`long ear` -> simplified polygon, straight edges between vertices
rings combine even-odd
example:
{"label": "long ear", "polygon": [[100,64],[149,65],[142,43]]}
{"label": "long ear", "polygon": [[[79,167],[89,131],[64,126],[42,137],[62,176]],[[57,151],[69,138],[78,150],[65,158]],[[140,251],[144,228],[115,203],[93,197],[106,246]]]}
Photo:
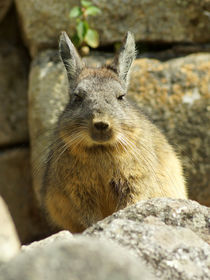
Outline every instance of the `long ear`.
{"label": "long ear", "polygon": [[83,67],[83,65],[82,61],[73,44],[66,33],[67,32],[62,32],[60,37],[59,46],[59,50],[60,56],[63,62],[66,69],[70,85],[71,88],[75,87],[74,86],[75,81],[81,71]]}
{"label": "long ear", "polygon": [[129,80],[129,71],[133,61],[134,61],[136,52],[135,51],[135,42],[133,34],[131,32],[127,32],[127,33],[124,39],[121,47],[119,52],[115,57],[111,65],[110,64],[111,67],[125,83],[127,87]]}

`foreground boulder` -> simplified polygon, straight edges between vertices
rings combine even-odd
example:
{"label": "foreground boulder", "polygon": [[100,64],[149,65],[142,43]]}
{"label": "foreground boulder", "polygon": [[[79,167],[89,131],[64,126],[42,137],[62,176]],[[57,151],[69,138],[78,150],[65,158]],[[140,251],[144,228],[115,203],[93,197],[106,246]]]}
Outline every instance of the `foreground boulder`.
{"label": "foreground boulder", "polygon": [[38,242],[33,243],[27,246],[23,246],[19,254],[8,262],[0,265],[0,280],[52,279],[82,279],[104,279],[128,279],[151,280],[155,279],[166,280],[204,280],[209,279],[210,271],[210,237],[210,209],[193,201],[177,199],[160,198],[143,201],[117,212],[89,228],[81,235],[73,235],[67,231],[62,231]]}
{"label": "foreground boulder", "polygon": [[[210,152],[209,141],[210,101],[208,88],[210,83],[210,54],[197,54],[178,59],[170,60],[164,63],[157,60],[149,59],[137,59],[132,67],[129,95],[150,117],[165,133],[168,138],[175,148],[180,154],[184,166],[190,198],[194,199],[205,205],[210,205],[210,183],[209,162]],[[63,66],[60,61],[55,51],[47,51],[42,53],[34,59],[30,72],[29,91],[29,119],[32,154],[32,167],[36,175],[34,178],[35,190],[39,188],[42,176],[43,166],[46,162],[46,158],[53,128],[60,113],[63,109],[67,101],[68,96],[67,89],[67,81]],[[91,63],[97,65],[95,57]],[[98,61],[103,61],[103,58],[99,58]]]}
{"label": "foreground boulder", "polygon": [[113,215],[103,220],[102,224],[99,224],[89,229],[85,232],[89,233],[93,232],[99,226],[99,228],[104,225],[108,224],[116,219],[128,220],[140,223],[164,225],[175,227],[187,228],[194,232],[197,236],[205,241],[210,245],[210,208],[201,205],[195,201],[179,199],[163,198],[158,198],[154,199],[141,201],[135,205],[126,208],[113,214]]}
{"label": "foreground boulder", "polygon": [[[98,6],[102,12],[99,16],[91,18],[92,27],[97,29],[100,35],[101,44],[106,45],[121,41],[125,33],[129,30],[135,34],[137,40],[153,42],[209,42],[210,38],[210,32],[209,17],[210,7],[209,2],[205,0],[197,1],[170,1],[166,0],[157,2],[153,0],[145,1],[123,1],[115,0],[111,2],[106,0],[100,1],[93,0],[92,3]],[[48,0],[44,2],[41,0],[15,0],[21,23],[25,41],[32,55],[36,54],[40,50],[56,46],[60,31],[65,30],[71,35],[73,35],[75,25],[73,20],[69,18],[70,9],[79,3],[75,1],[57,0]]]}
{"label": "foreground boulder", "polygon": [[23,252],[27,251],[31,251],[35,249],[36,248],[41,249],[39,248],[44,248],[51,247],[54,242],[63,241],[72,241],[73,237],[74,238],[73,234],[72,234],[68,231],[67,230],[63,230],[39,241],[35,241],[33,242],[29,245],[24,245],[21,247],[21,251]]}
{"label": "foreground boulder", "polygon": [[11,259],[19,252],[20,248],[20,244],[15,227],[12,220],[6,205],[1,196],[0,198],[0,253],[0,265],[5,262],[9,261]]}
{"label": "foreground boulder", "polygon": [[210,242],[209,238],[210,220],[210,209],[192,201],[182,200],[176,200],[164,198],[154,199],[146,201],[142,201],[136,204],[118,212],[98,223],[85,231],[84,235],[92,236],[103,239],[105,238],[111,240],[132,251],[137,256],[145,260],[155,270],[155,274],[162,279],[189,280],[192,279],[200,280],[208,279],[210,272],[210,246],[206,241]]}
{"label": "foreground boulder", "polygon": [[55,280],[59,279],[62,280],[74,279],[83,280],[108,280],[112,279],[127,280],[143,280],[147,279],[150,280],[157,279],[152,275],[152,270],[124,249],[117,246],[105,240],[101,241],[96,240],[86,237],[76,237],[73,239],[62,241],[58,239],[51,243],[45,246],[40,246],[37,244],[36,248],[29,250],[25,250],[10,262],[0,268],[0,280],[10,280],[14,279],[19,280],[37,279],[42,280],[46,279]]}

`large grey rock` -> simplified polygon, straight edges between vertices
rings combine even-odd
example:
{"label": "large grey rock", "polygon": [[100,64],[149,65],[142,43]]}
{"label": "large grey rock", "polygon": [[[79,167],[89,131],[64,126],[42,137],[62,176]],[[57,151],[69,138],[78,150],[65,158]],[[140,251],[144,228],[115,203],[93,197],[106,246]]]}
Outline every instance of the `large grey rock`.
{"label": "large grey rock", "polygon": [[[137,41],[180,42],[209,42],[210,38],[210,6],[208,0],[203,0],[199,1],[195,0],[175,1],[166,0],[157,2],[153,0],[143,1],[122,1],[116,0],[112,1],[104,0],[93,0],[92,3],[98,6],[102,10],[102,14],[89,20],[93,27],[97,29],[100,35],[101,43],[103,45],[121,41],[125,33],[129,30],[135,34]],[[38,50],[56,46],[59,34],[61,30],[66,30],[71,36],[74,31],[74,22],[69,19],[69,12],[72,7],[76,5],[80,1],[48,0],[15,0],[21,22],[23,34],[27,45],[32,55],[36,54]]]}
{"label": "large grey rock", "polygon": [[0,146],[6,146],[28,141],[27,111],[27,69],[28,71],[27,62],[27,58],[23,50],[9,43],[3,42],[1,40],[0,45],[0,128]]}
{"label": "large grey rock", "polygon": [[[151,118],[164,132],[181,156],[184,164],[190,198],[197,200],[203,204],[210,205],[210,175],[209,171],[210,165],[208,159],[210,156],[209,136],[210,106],[209,90],[210,84],[210,54],[197,54],[178,59],[168,61],[164,63],[151,59],[137,59],[135,62],[131,71],[131,78],[129,96],[149,114]],[[30,134],[32,146],[32,166],[35,174],[34,179],[35,190],[39,189],[42,176],[43,166],[46,162],[46,156],[48,152],[48,148],[52,138],[51,133],[58,117],[65,105],[68,96],[66,75],[64,72],[64,68],[57,56],[57,52],[51,51],[46,51],[37,56],[32,65],[30,74],[29,89],[29,114]],[[96,66],[98,65],[96,57],[88,59],[90,63]],[[101,58],[97,60],[102,62],[106,59]]]}
{"label": "large grey rock", "polygon": [[56,243],[59,241],[71,241],[73,238],[73,234],[72,234],[68,231],[67,230],[63,230],[48,237],[39,241],[35,241],[33,242],[29,245],[23,245],[21,248],[22,253],[24,251],[32,250],[36,248],[44,248],[52,246],[56,241]]}
{"label": "large grey rock", "polygon": [[65,280],[70,279],[85,280],[108,280],[112,279],[121,280],[143,280],[147,279],[150,280],[157,279],[152,274],[152,269],[144,264],[124,249],[120,248],[113,244],[110,244],[106,241],[99,241],[85,237],[81,238],[78,237],[70,241],[55,241],[51,246],[34,248],[34,249],[25,251],[19,255],[9,263],[0,268],[0,280],[26,280],[31,279],[48,280]]}
{"label": "large grey rock", "polygon": [[161,199],[155,199],[148,201],[144,201],[120,211],[93,226],[85,231],[84,234],[99,238],[112,240],[132,251],[137,256],[147,261],[156,271],[156,275],[164,279],[187,280],[193,279],[200,280],[209,279],[210,271],[210,246],[199,237],[200,233],[204,230],[209,237],[210,232],[206,232],[210,229],[210,209],[200,206],[196,202],[180,200],[175,200],[163,198]]}
{"label": "large grey rock", "polygon": [[31,179],[31,175],[29,153],[29,148],[17,148],[9,150],[0,151],[0,193],[3,198],[7,204],[12,217],[16,227],[20,239],[22,243],[27,243],[32,241],[35,239],[39,239],[49,233],[46,222],[42,218],[38,209],[34,196]]}
{"label": "large grey rock", "polygon": [[18,253],[20,249],[20,243],[17,235],[16,230],[8,210],[6,205],[1,197],[0,198],[0,248],[0,265],[3,263],[8,261]]}
{"label": "large grey rock", "polygon": [[1,22],[7,13],[13,1],[11,0],[1,0],[0,5],[0,22]]}
{"label": "large grey rock", "polygon": [[[176,199],[166,198],[157,198],[143,201],[119,211],[106,219],[103,220],[102,227],[109,225],[110,221],[117,219],[127,220],[136,222],[141,223],[147,223],[165,225],[176,227],[180,227],[189,229],[206,242],[210,244],[210,208],[201,205],[195,201],[189,200]],[[91,233],[96,228],[100,229],[101,225],[100,223],[98,223],[99,227],[98,228],[97,223],[91,230],[91,228],[85,231]]]}

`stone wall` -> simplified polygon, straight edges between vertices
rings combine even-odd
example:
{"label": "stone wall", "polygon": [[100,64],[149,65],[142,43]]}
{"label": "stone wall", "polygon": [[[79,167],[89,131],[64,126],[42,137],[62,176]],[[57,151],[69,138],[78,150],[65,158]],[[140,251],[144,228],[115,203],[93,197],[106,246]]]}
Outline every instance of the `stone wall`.
{"label": "stone wall", "polygon": [[[134,32],[138,41],[163,42],[168,42],[172,43],[177,42],[200,42],[204,43],[210,41],[210,28],[209,21],[210,5],[208,0],[190,0],[178,1],[163,0],[158,2],[153,0],[143,1],[133,0],[135,1],[123,1],[115,0],[111,2],[107,0],[93,0],[92,2],[102,10],[101,16],[93,19],[93,25],[100,31],[101,43],[103,45],[121,41],[127,30]],[[70,0],[71,1],[62,0],[34,0],[15,0],[20,19],[23,34],[25,42],[29,48],[32,55],[34,55],[41,49],[57,47],[57,34],[62,30],[67,30],[72,36],[74,24],[69,18],[68,15],[71,8],[80,1]]]}

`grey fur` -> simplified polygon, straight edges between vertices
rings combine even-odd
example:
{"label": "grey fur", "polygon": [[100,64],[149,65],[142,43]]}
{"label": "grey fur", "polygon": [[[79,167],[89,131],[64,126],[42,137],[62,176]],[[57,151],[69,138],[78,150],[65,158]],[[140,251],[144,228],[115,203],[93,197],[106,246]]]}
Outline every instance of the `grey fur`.
{"label": "grey fur", "polygon": [[114,60],[112,64],[111,65],[116,72],[119,76],[126,84],[126,86],[128,86],[129,80],[129,71],[132,64],[134,60],[136,55],[135,48],[135,42],[133,34],[131,32],[127,32],[126,37],[125,35],[124,41],[121,47],[118,55],[116,55]]}
{"label": "grey fur", "polygon": [[83,67],[83,64],[81,59],[77,52],[77,51],[66,33],[67,32],[62,32],[60,37],[59,46],[59,50],[60,56],[63,62],[67,72],[68,78],[70,82],[70,88],[74,88],[74,82],[76,78],[77,78]]}

